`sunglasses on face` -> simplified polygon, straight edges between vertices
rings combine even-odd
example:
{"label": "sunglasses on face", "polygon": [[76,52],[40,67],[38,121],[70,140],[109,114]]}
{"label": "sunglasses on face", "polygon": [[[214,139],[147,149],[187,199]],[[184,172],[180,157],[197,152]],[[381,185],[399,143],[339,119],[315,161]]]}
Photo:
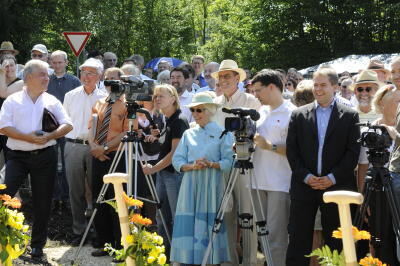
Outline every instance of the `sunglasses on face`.
{"label": "sunglasses on face", "polygon": [[195,108],[197,109],[193,108],[190,108],[190,110],[193,114],[193,112],[201,113],[206,109],[202,108]]}
{"label": "sunglasses on face", "polygon": [[31,58],[41,58],[44,56],[41,54],[31,54]]}
{"label": "sunglasses on face", "polygon": [[360,93],[363,92],[364,90],[368,93],[373,89],[370,87],[365,87],[367,88],[361,87],[359,87],[355,90],[358,90],[356,91]]}
{"label": "sunglasses on face", "polygon": [[292,84],[290,83],[288,83],[284,85],[288,86],[292,86]]}
{"label": "sunglasses on face", "polygon": [[347,85],[342,85],[341,87],[345,89],[347,88]]}

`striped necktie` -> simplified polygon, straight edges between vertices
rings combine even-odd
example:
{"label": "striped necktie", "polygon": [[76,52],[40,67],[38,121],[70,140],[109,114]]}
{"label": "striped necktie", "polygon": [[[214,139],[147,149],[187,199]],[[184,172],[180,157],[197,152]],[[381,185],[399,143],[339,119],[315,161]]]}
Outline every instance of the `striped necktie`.
{"label": "striped necktie", "polygon": [[107,106],[102,124],[97,134],[97,138],[96,139],[99,145],[104,145],[106,142],[111,116],[112,108],[113,104],[109,102]]}

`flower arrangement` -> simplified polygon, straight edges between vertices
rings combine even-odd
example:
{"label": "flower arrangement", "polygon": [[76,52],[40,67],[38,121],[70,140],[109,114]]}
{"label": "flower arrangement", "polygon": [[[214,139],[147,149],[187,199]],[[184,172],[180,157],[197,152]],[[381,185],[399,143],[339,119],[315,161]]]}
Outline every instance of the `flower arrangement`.
{"label": "flower arrangement", "polygon": [[[129,256],[135,260],[137,266],[166,265],[165,247],[163,245],[163,238],[155,233],[150,233],[145,228],[153,223],[150,219],[142,217],[143,216],[132,211],[129,216],[131,234],[126,237],[126,240],[129,246],[125,251],[124,249],[118,250],[112,248],[110,244],[106,244],[106,250],[118,260],[124,260]],[[124,192],[123,197],[127,205],[130,207],[140,208],[144,205],[142,201],[128,197]],[[115,208],[116,208],[115,204],[110,204]]]}
{"label": "flower arrangement", "polygon": [[[25,218],[23,214],[14,209],[21,207],[21,202],[16,198],[12,198],[8,195],[4,194],[0,194],[0,259],[3,264],[7,266],[12,265],[12,261],[17,258],[24,253],[25,250],[28,243],[29,237],[27,233],[29,226],[23,224]],[[0,184],[0,190],[4,190],[7,186],[3,184]]]}
{"label": "flower arrangement", "polygon": [[[306,257],[317,256],[319,261],[320,265],[333,266],[344,266],[346,265],[344,256],[343,251],[339,254],[337,250],[333,250],[333,253],[327,245],[326,245],[320,248],[313,250],[311,254]],[[378,259],[371,256],[367,256],[359,261],[360,266],[387,266],[384,264]],[[359,230],[353,225],[352,230],[353,237],[355,241],[362,240],[370,240],[371,236],[369,232],[363,230]],[[339,229],[332,232],[332,237],[339,239],[343,238],[342,237],[342,233],[341,228],[337,228]]]}

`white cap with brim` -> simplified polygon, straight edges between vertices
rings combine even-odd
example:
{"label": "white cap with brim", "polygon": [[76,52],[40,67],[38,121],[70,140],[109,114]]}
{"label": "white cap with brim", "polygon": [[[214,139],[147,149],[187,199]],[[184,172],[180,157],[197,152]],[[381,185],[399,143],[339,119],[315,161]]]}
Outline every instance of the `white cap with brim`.
{"label": "white cap with brim", "polygon": [[87,67],[94,68],[96,69],[100,72],[102,72],[104,68],[103,64],[100,60],[93,58],[88,58],[83,64],[79,66],[79,69],[82,70],[82,68]]}
{"label": "white cap with brim", "polygon": [[221,63],[218,71],[211,73],[211,75],[214,79],[218,79],[218,73],[224,71],[233,71],[239,74],[240,78],[240,82],[246,79],[246,73],[242,68],[238,68],[238,67],[237,63],[233,60],[227,59],[228,60],[223,60]]}
{"label": "white cap with brim", "polygon": [[42,44],[37,44],[35,45],[34,45],[31,51],[31,52],[34,51],[38,51],[44,54],[48,54],[48,51],[46,46]]}
{"label": "white cap with brim", "polygon": [[219,107],[220,105],[213,102],[213,99],[209,93],[205,92],[201,92],[196,94],[195,94],[192,99],[192,102],[189,104],[185,106],[189,108],[201,105],[213,105]]}

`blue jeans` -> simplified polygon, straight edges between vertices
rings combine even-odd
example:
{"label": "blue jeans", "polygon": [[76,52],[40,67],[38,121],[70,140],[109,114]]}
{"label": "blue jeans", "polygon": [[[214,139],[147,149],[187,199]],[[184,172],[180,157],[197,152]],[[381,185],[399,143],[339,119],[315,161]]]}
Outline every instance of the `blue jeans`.
{"label": "blue jeans", "polygon": [[[158,196],[161,203],[161,211],[166,223],[170,236],[172,236],[173,223],[175,215],[176,208],[178,196],[179,191],[183,176],[183,173],[174,172],[174,173],[164,170],[157,173],[156,184],[156,191]],[[168,242],[166,235],[159,212],[158,211],[156,217],[158,232],[164,239],[164,244],[166,248],[166,254],[169,254],[170,245]]]}
{"label": "blue jeans", "polygon": [[392,188],[395,200],[396,200],[396,204],[399,208],[400,204],[400,173],[392,172],[390,172],[392,178],[391,182],[392,186]]}

